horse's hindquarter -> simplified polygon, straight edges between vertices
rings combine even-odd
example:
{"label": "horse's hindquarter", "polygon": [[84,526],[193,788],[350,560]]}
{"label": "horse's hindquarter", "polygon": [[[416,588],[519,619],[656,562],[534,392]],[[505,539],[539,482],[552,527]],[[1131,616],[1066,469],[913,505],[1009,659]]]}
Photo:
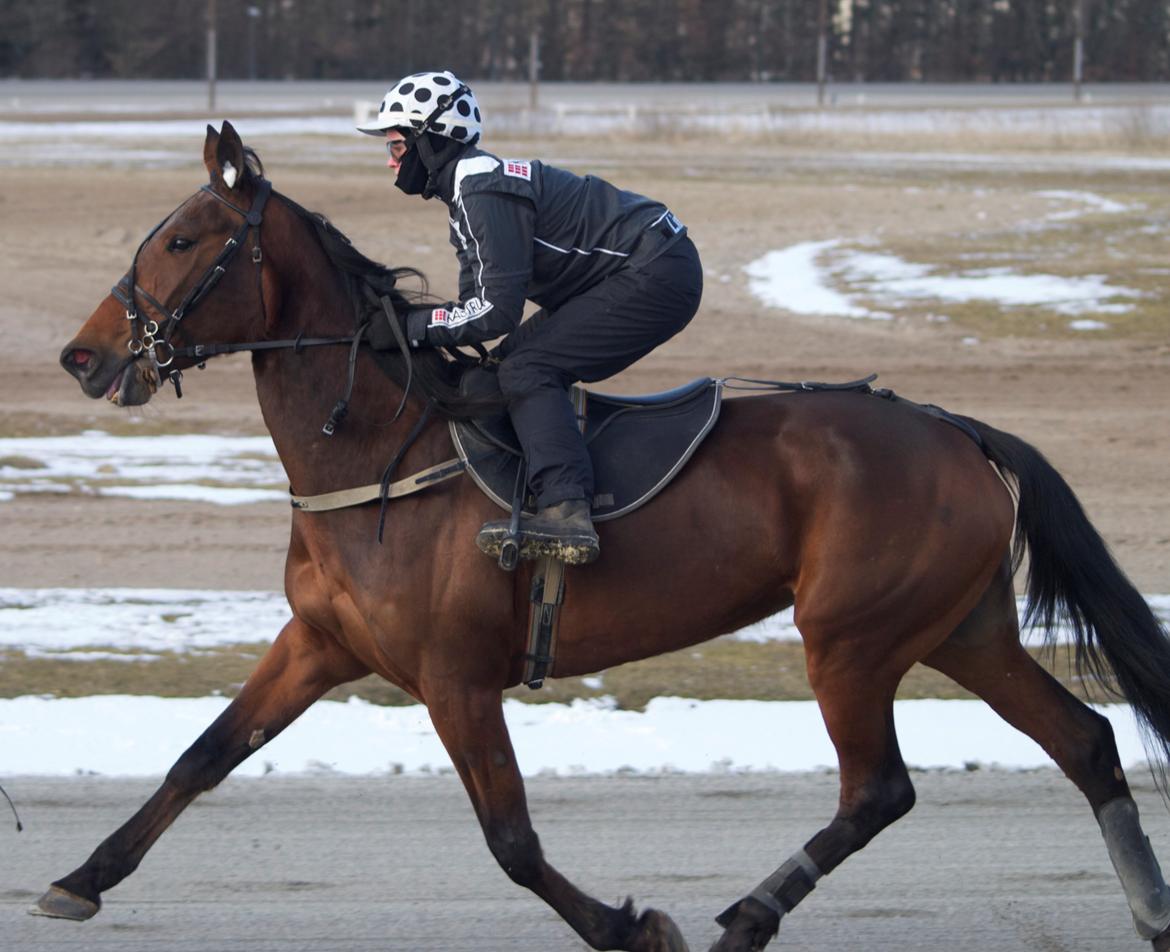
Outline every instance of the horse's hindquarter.
{"label": "horse's hindquarter", "polygon": [[976,603],[1009,549],[1014,514],[1010,494],[975,442],[956,428],[906,404],[846,394],[827,394],[823,399],[805,400],[796,425],[808,449],[795,449],[799,484],[810,488],[796,593],[796,621],[809,648],[819,651],[868,652],[892,669],[905,668],[954,628]]}
{"label": "horse's hindquarter", "polygon": [[975,444],[958,429],[901,404],[850,393],[806,393],[733,399],[726,402],[718,425],[681,475],[648,505],[626,517],[600,526],[603,557],[591,567],[569,570],[556,667],[559,676],[583,673],[694,644],[759,620],[796,602],[797,622],[806,640],[864,638],[877,621],[904,626],[903,634],[926,627],[954,627],[984,590],[1010,539],[1013,509],[1005,488]]}

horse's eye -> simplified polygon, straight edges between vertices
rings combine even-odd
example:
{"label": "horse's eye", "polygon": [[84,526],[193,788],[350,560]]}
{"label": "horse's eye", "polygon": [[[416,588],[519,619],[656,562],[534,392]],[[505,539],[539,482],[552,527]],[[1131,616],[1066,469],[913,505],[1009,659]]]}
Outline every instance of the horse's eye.
{"label": "horse's eye", "polygon": [[195,241],[186,238],[177,236],[168,241],[167,250],[173,252],[180,252],[188,250],[195,245]]}

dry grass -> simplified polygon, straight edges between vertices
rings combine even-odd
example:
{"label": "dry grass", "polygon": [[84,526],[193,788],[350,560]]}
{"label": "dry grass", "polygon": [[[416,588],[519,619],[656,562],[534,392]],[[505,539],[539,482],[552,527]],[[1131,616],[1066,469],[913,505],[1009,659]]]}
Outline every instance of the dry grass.
{"label": "dry grass", "polygon": [[[602,673],[597,679],[550,679],[538,692],[519,685],[505,695],[533,703],[566,702],[580,698],[612,697],[620,708],[641,709],[655,696],[678,696],[700,699],[812,700],[813,696],[806,679],[802,645],[794,643],[752,643],[721,639],[700,646],[625,665]],[[0,698],[27,695],[74,697],[102,694],[156,695],[166,697],[235,696],[265,648],[264,644],[232,646],[200,653],[162,653],[145,660],[126,653],[124,660],[67,660],[68,653],[61,658],[28,657],[18,650],[0,654]],[[904,679],[898,698],[971,698],[946,677],[922,666],[915,666]],[[373,675],[333,691],[327,697],[340,701],[355,696],[379,705],[395,706],[415,703],[408,694]],[[1078,696],[1099,701],[1107,699],[1098,686],[1091,695],[1071,671],[1069,651],[1063,648],[1038,659]]]}

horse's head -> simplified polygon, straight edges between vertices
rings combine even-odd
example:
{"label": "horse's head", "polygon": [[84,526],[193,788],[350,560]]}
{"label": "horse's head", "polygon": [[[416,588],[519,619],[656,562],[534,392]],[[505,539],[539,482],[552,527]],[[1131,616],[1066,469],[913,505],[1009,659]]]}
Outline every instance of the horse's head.
{"label": "horse's head", "polygon": [[248,162],[250,156],[233,127],[225,121],[219,133],[208,125],[203,157],[211,180],[157,225],[141,243],[129,270],[61,352],[60,362],[91,398],[105,397],[119,406],[146,404],[157,390],[163,377],[205,360],[195,345],[224,341],[256,340],[264,336],[265,322],[259,223],[271,186]]}

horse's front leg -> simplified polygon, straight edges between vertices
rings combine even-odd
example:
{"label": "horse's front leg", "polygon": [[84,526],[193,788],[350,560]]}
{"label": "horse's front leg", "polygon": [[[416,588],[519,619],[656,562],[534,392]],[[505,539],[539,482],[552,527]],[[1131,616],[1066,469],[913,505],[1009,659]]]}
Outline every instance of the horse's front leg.
{"label": "horse's front leg", "polygon": [[542,897],[593,949],[629,950],[633,952],[687,952],[687,945],[673,920],[657,910],[647,910],[636,917],[631,898],[620,908],[609,907],[579,890],[546,861],[528,813],[523,782],[505,724],[499,691],[451,688],[437,692],[442,700],[428,702],[432,721],[468,791],[491,852],[511,879]]}
{"label": "horse's front leg", "polygon": [[199,794],[214,787],[253,752],[277,735],[328,689],[367,673],[366,669],[332,639],[294,618],[286,625],[237,696],[225,710],[176,762],[157,791],[131,819],[108,837],[78,869],[54,883],[30,912],[53,917],[80,920],[91,918],[100,908],[101,894],[119,883],[135,870],[150,847]]}

